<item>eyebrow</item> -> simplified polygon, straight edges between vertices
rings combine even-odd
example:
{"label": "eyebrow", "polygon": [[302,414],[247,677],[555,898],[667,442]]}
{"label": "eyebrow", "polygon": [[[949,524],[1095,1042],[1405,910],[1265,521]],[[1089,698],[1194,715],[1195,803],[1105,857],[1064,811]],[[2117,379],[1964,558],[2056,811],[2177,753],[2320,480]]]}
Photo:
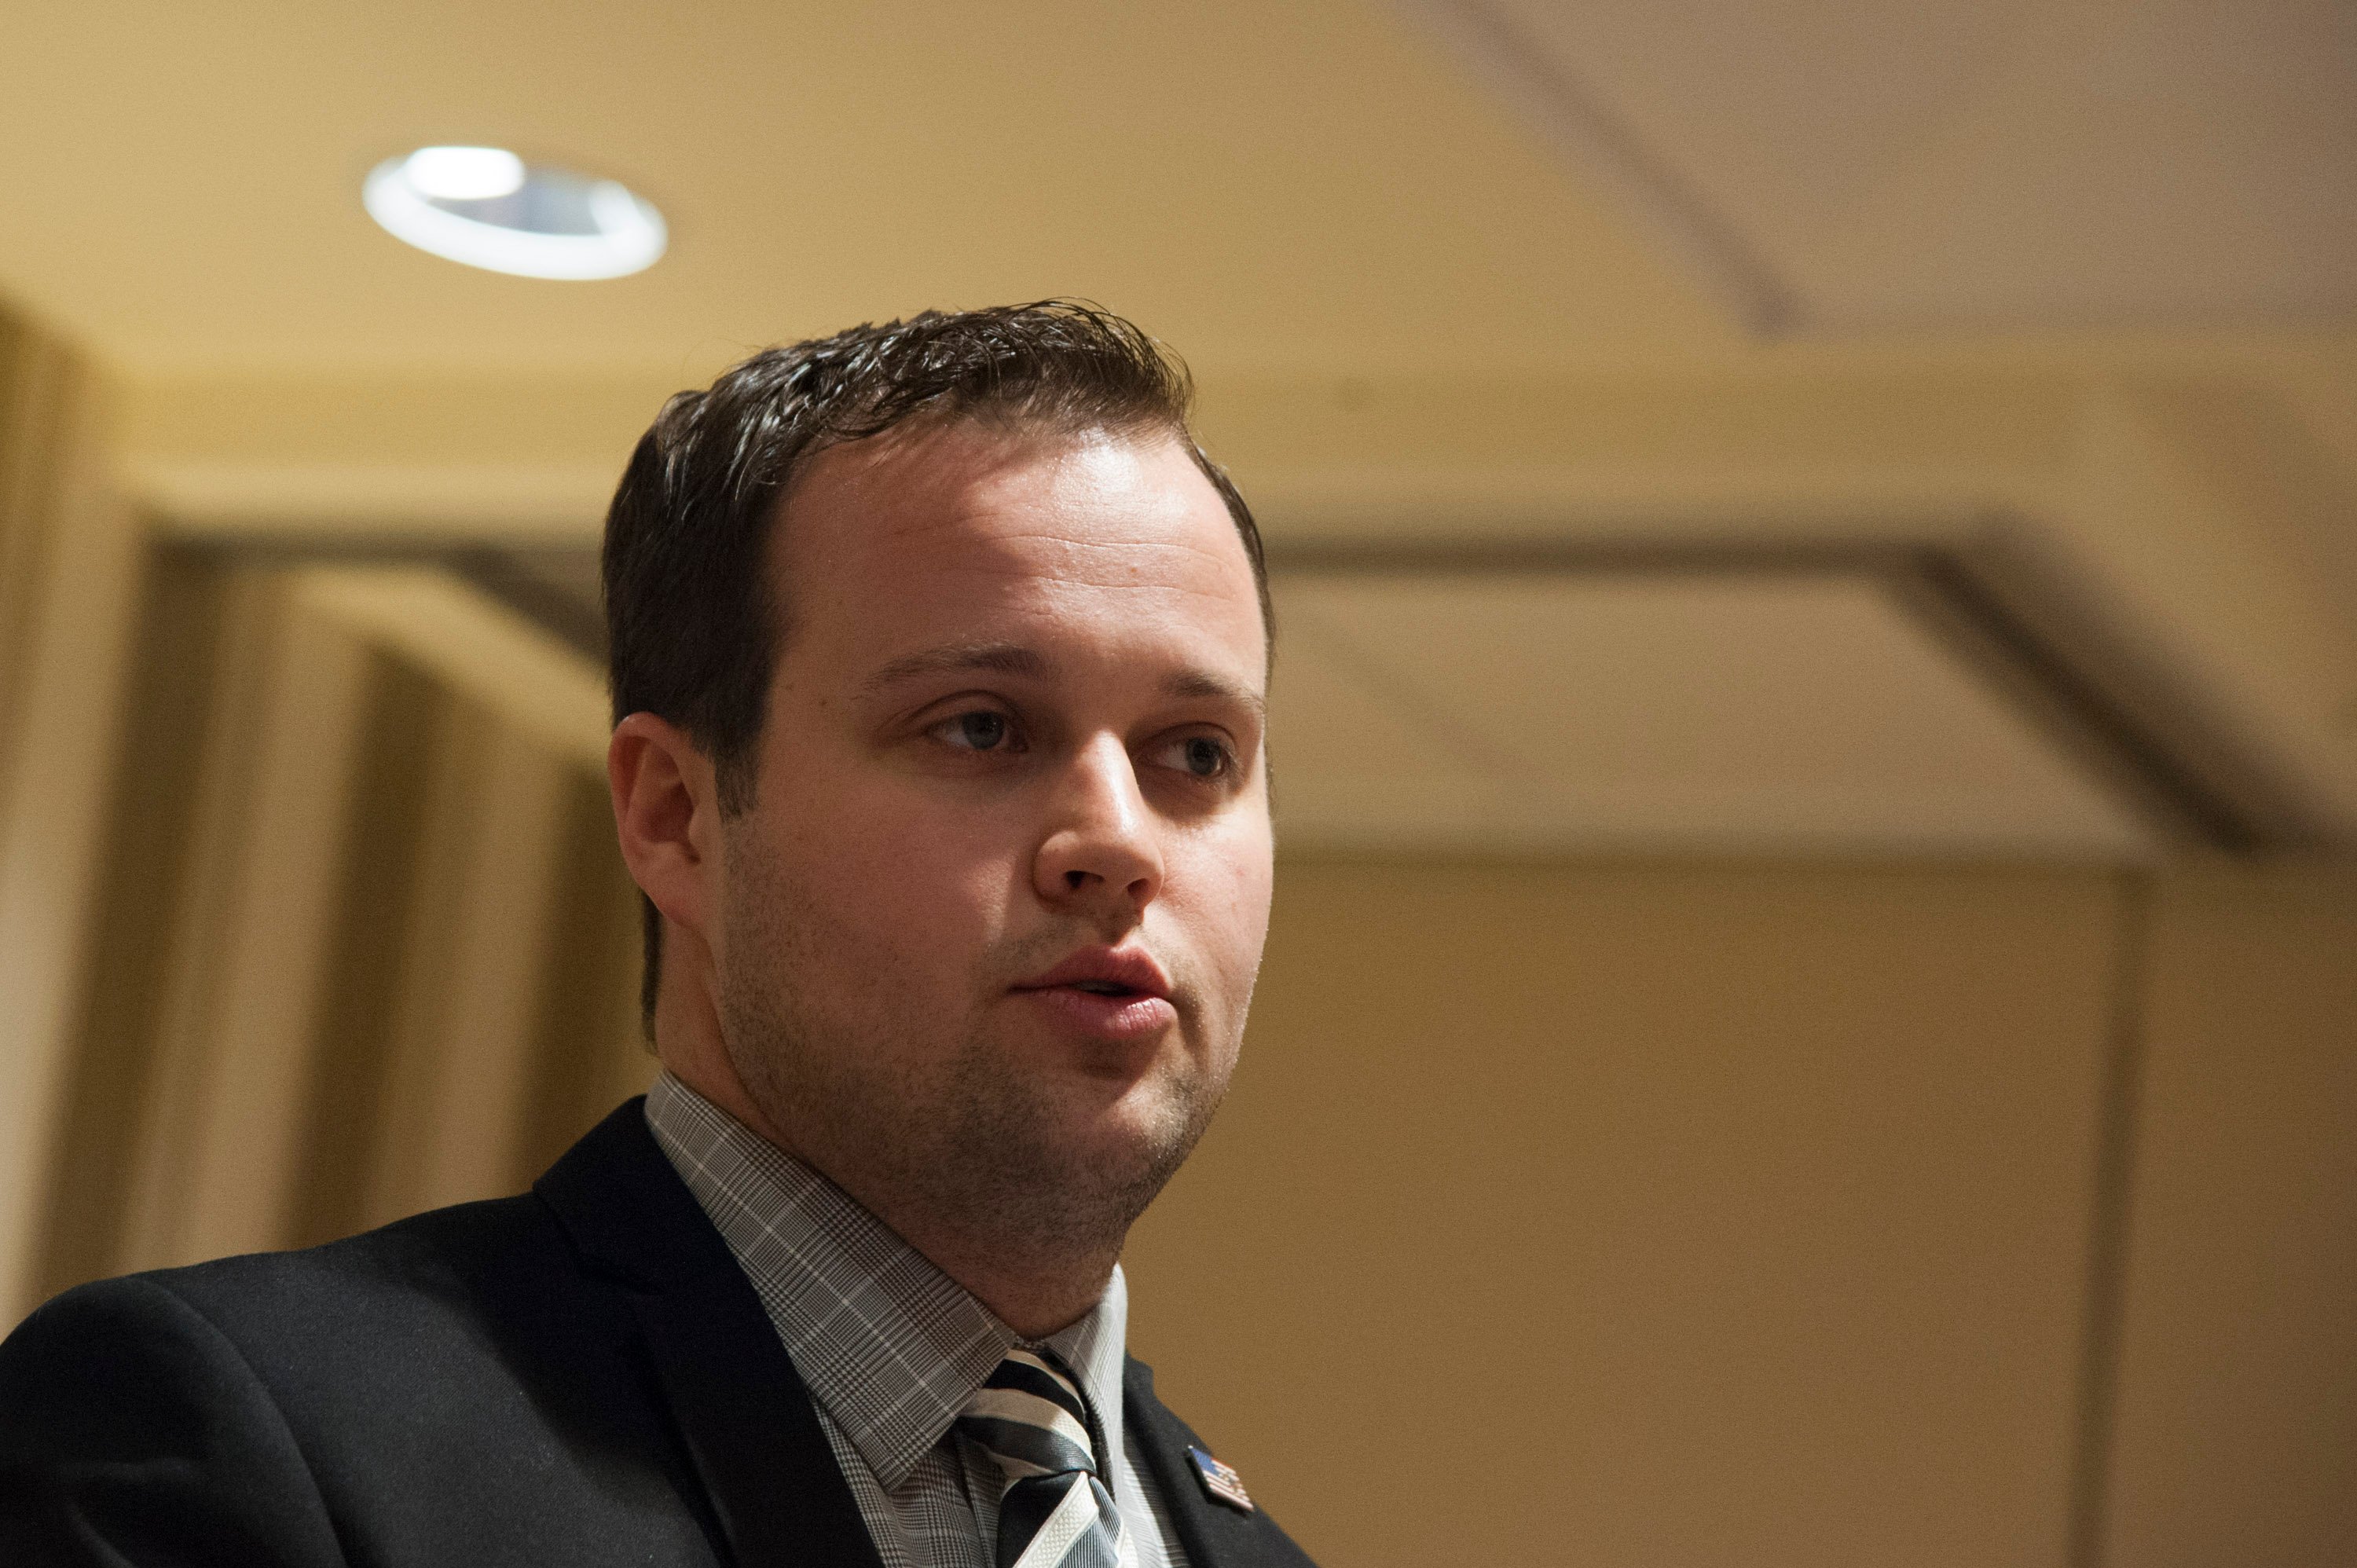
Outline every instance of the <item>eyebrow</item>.
{"label": "eyebrow", "polygon": [[1224,701],[1240,704],[1251,710],[1256,718],[1265,716],[1265,702],[1262,694],[1227,678],[1201,671],[1186,671],[1174,675],[1165,682],[1166,694],[1181,699]]}
{"label": "eyebrow", "polygon": [[865,685],[870,694],[911,679],[942,672],[974,671],[1043,679],[1052,672],[1049,661],[1035,650],[1016,643],[954,644],[918,652],[890,661],[873,673]]}
{"label": "eyebrow", "polygon": [[[1052,661],[1033,649],[1017,643],[995,642],[950,645],[917,652],[888,662],[866,680],[866,690],[870,695],[913,679],[947,672],[983,671],[1038,680],[1049,679],[1055,672]],[[1232,702],[1249,708],[1256,717],[1265,714],[1265,703],[1261,694],[1224,676],[1199,669],[1178,671],[1164,681],[1164,692],[1172,698]]]}

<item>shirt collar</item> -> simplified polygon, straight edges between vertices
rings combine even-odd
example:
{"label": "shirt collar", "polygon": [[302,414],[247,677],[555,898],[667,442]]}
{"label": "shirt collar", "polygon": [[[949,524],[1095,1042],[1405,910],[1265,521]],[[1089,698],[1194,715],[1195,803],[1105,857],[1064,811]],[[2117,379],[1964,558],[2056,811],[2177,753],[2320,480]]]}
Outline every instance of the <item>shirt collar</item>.
{"label": "shirt collar", "polygon": [[1122,1390],[1125,1354],[1126,1284],[1123,1270],[1116,1263],[1096,1308],[1044,1342],[1071,1369],[1096,1413],[1107,1451],[1100,1456],[1099,1475],[1108,1487],[1117,1494],[1126,1483]]}
{"label": "shirt collar", "polygon": [[[832,1182],[748,1130],[666,1071],[649,1090],[645,1114],[656,1141],[737,1257],[809,1390],[888,1491],[899,1486],[1019,1338],[986,1307]],[[1117,1265],[1096,1308],[1045,1342],[1071,1368],[1099,1417],[1108,1448],[1102,1467],[1108,1479],[1123,1470],[1122,1373],[1125,1352],[1126,1283]]]}

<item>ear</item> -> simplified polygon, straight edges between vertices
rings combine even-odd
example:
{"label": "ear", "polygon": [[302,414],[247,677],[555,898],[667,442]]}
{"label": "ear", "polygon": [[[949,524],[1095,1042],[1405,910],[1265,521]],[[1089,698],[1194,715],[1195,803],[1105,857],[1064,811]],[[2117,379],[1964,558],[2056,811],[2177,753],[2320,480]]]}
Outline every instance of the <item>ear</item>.
{"label": "ear", "polygon": [[654,714],[640,711],[624,717],[615,728],[608,746],[608,773],[621,855],[633,880],[668,920],[709,940],[713,911],[719,906],[720,829],[716,778],[711,764],[682,728]]}

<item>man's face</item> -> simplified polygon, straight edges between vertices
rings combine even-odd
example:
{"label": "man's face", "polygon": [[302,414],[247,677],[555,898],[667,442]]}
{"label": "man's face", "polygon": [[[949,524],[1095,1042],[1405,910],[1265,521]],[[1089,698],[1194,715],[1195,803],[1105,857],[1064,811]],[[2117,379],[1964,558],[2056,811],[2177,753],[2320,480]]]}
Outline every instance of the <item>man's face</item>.
{"label": "man's face", "polygon": [[955,424],[834,448],[814,460],[790,495],[771,544],[771,586],[788,624],[765,715],[753,804],[726,824],[722,920],[714,950],[725,1043],[747,1092],[790,1146],[888,1219],[915,1215],[1048,1246],[1113,1242],[1189,1150],[1225,1091],[1266,931],[1273,852],[1262,741],[1266,648],[1253,574],[1222,501],[1175,440],[1103,435],[1053,439]]}

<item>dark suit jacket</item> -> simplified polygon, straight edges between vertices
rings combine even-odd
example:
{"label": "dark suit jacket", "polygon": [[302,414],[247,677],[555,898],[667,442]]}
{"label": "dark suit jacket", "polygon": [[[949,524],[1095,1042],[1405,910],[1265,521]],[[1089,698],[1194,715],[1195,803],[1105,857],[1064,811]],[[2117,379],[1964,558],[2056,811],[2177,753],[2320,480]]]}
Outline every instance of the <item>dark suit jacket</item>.
{"label": "dark suit jacket", "polygon": [[[818,1564],[874,1568],[877,1557],[802,1383],[733,1256],[654,1143],[635,1100],[585,1137],[524,1196],[441,1210],[308,1251],[244,1257],[83,1286],[48,1304],[0,1346],[0,1564],[370,1565]],[[1125,1427],[1166,1500],[1177,1535],[1198,1568],[1297,1568],[1308,1561],[1265,1514],[1243,1514],[1209,1498],[1184,1455],[1194,1435],[1155,1398],[1147,1368],[1129,1362]]]}

